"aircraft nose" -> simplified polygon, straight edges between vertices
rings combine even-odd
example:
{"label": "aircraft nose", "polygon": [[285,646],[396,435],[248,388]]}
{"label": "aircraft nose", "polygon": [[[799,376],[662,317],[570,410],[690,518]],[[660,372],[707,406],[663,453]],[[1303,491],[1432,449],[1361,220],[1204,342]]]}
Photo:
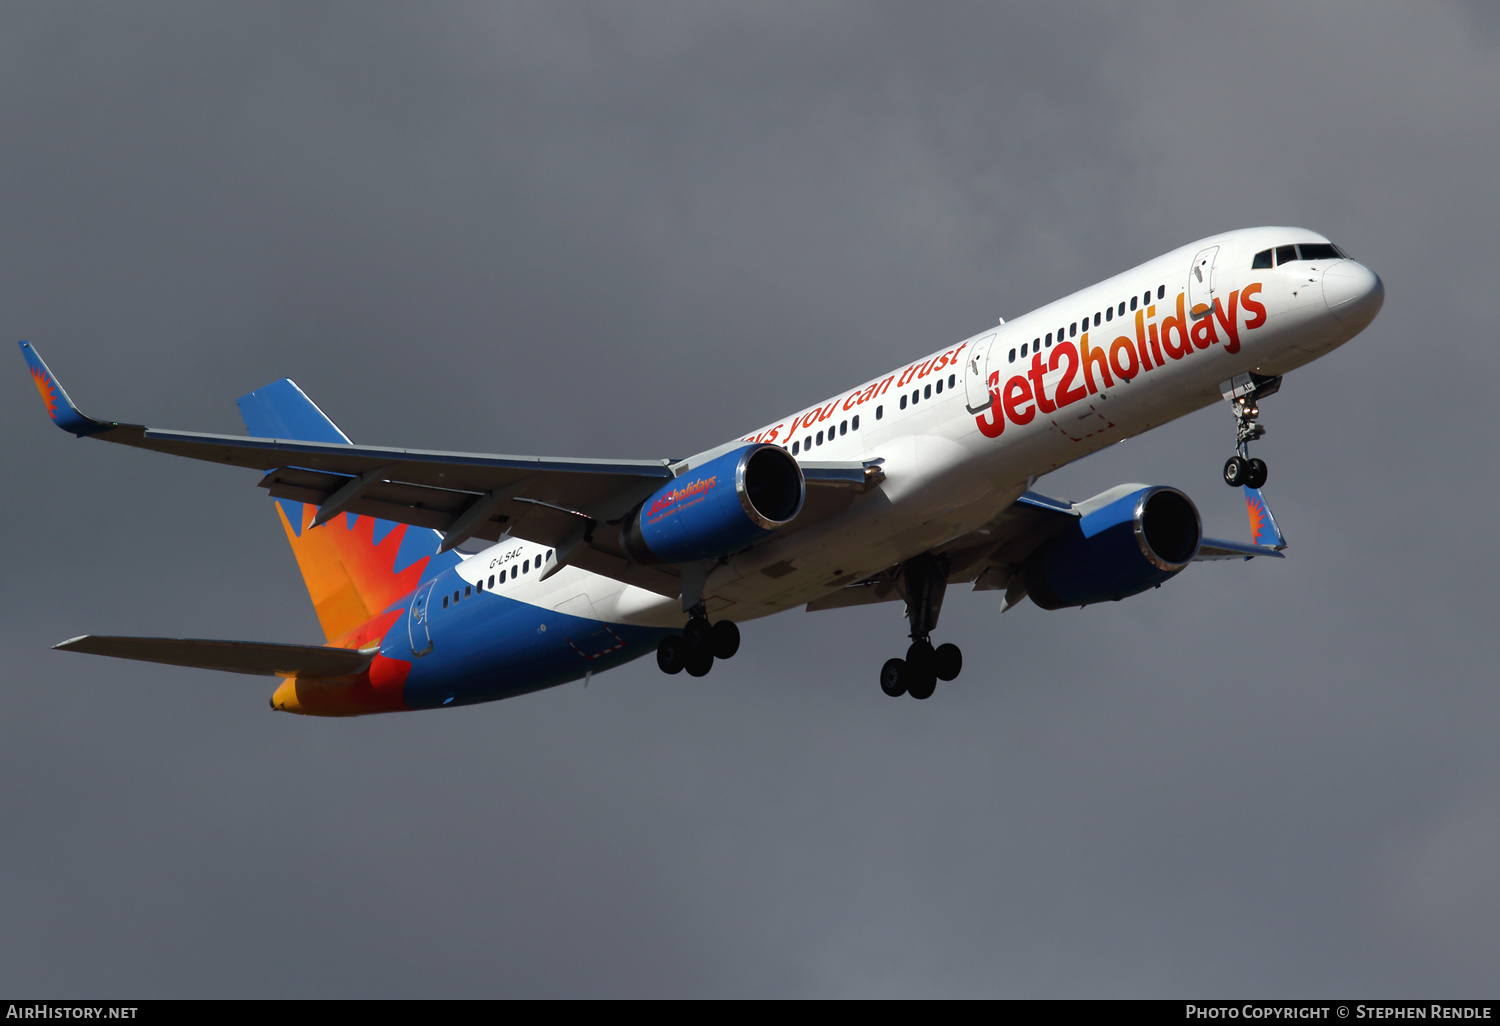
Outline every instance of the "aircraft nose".
{"label": "aircraft nose", "polygon": [[1373,271],[1352,260],[1343,260],[1333,264],[1324,272],[1322,284],[1325,301],[1331,314],[1342,323],[1362,328],[1372,321],[1383,305],[1384,293],[1383,283]]}

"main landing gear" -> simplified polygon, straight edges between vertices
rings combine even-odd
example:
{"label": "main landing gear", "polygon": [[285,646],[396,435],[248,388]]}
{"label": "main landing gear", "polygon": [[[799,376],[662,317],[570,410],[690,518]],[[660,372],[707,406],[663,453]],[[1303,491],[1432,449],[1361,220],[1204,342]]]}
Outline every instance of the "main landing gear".
{"label": "main landing gear", "polygon": [[1268,469],[1264,460],[1249,457],[1248,444],[1264,436],[1266,429],[1258,423],[1259,401],[1279,391],[1281,376],[1268,377],[1247,372],[1221,384],[1221,393],[1230,404],[1236,423],[1236,455],[1227,460],[1223,469],[1223,478],[1226,484],[1232,487],[1246,486],[1258,489],[1266,484]]}
{"label": "main landing gear", "polygon": [[734,622],[723,620],[710,624],[701,608],[694,611],[681,633],[666,636],[658,643],[657,660],[660,669],[667,674],[676,674],[685,669],[692,677],[703,677],[709,672],[715,659],[729,659],[737,652],[740,644],[740,633]]}
{"label": "main landing gear", "polygon": [[933,695],[938,680],[949,681],[957,678],[962,668],[962,654],[958,646],[949,643],[933,648],[929,634],[936,626],[946,587],[949,564],[946,557],[923,554],[901,565],[897,580],[898,590],[906,600],[911,640],[905,659],[893,658],[886,662],[880,672],[880,689],[891,698],[906,694],[923,701]]}

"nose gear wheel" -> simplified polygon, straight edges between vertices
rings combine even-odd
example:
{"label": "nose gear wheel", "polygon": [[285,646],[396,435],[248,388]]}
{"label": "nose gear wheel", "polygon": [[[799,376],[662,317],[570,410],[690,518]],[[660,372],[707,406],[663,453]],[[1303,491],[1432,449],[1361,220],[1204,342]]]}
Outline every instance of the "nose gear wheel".
{"label": "nose gear wheel", "polygon": [[1236,424],[1235,455],[1225,462],[1222,475],[1226,484],[1232,487],[1246,486],[1258,489],[1265,484],[1268,474],[1266,462],[1249,456],[1249,443],[1263,437],[1267,430],[1258,421],[1260,400],[1278,392],[1282,377],[1267,377],[1247,372],[1221,384],[1221,394],[1230,405]]}

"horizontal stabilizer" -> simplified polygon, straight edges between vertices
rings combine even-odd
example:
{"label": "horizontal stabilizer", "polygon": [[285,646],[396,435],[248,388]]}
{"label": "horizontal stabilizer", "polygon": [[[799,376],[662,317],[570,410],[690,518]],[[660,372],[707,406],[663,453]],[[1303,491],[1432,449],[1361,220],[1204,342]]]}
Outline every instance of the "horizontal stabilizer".
{"label": "horizontal stabilizer", "polygon": [[1241,543],[1203,537],[1193,561],[1202,561],[1232,559],[1248,559],[1258,556],[1268,556],[1278,558],[1285,558],[1283,553],[1277,549],[1267,546]]}
{"label": "horizontal stabilizer", "polygon": [[302,645],[195,639],[100,636],[81,636],[56,645],[54,649],[180,666],[255,675],[310,678],[344,676],[358,673],[371,662],[376,652]]}

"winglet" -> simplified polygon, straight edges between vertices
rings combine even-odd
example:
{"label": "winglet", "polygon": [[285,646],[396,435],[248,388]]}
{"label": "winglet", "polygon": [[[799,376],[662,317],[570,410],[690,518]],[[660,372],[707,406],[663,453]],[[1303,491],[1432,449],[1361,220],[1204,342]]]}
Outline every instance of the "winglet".
{"label": "winglet", "polygon": [[1258,489],[1246,486],[1244,490],[1253,543],[1257,545],[1270,547],[1278,551],[1285,549],[1288,545],[1264,497]]}
{"label": "winglet", "polygon": [[21,341],[19,345],[30,369],[30,373],[50,417],[57,426],[80,437],[96,434],[109,429],[115,425],[96,421],[86,416],[79,411],[30,342]]}

